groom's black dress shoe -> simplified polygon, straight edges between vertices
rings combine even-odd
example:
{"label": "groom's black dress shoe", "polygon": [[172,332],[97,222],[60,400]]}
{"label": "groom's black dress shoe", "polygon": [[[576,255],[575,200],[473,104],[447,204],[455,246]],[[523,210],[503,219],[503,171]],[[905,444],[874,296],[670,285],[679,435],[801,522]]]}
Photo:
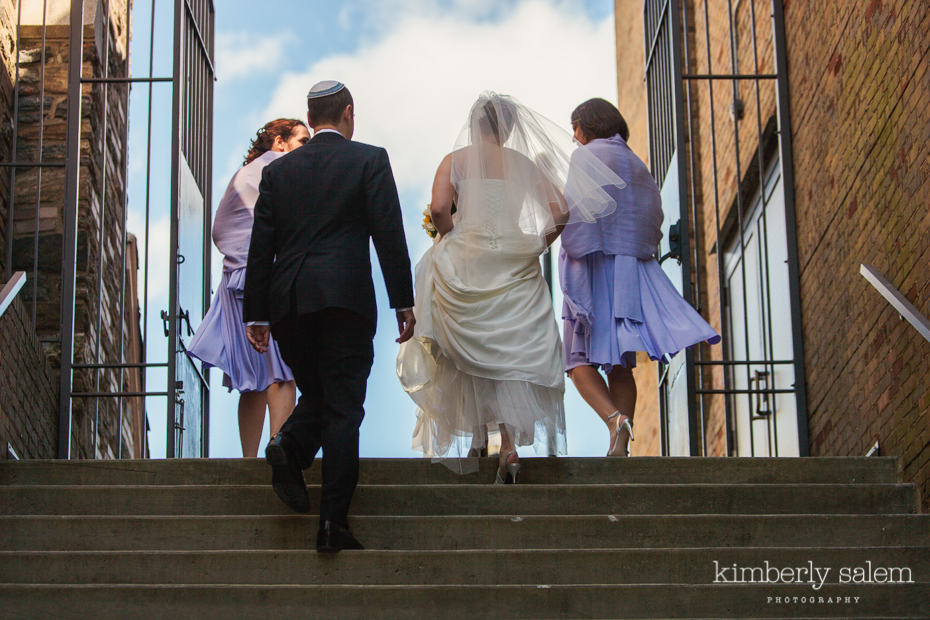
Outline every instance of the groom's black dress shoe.
{"label": "groom's black dress shoe", "polygon": [[266,448],[266,460],[272,467],[272,481],[273,489],[281,500],[294,511],[300,513],[308,513],[310,509],[309,497],[301,468],[298,459],[298,449],[293,439],[285,433],[279,432],[271,441]]}
{"label": "groom's black dress shoe", "polygon": [[324,553],[334,553],[344,549],[359,550],[364,548],[348,529],[331,521],[326,520],[321,525],[317,535],[317,551]]}

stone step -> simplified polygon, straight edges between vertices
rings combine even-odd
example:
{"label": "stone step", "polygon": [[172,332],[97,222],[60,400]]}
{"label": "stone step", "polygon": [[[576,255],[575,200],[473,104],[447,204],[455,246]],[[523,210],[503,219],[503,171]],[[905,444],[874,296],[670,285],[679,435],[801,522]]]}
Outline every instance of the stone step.
{"label": "stone step", "polygon": [[[664,514],[873,514],[914,513],[917,509],[916,487],[909,484],[782,484],[760,485],[706,484],[540,485],[458,485],[362,485],[356,490],[350,513],[354,515],[401,515]],[[83,485],[12,485],[0,487],[0,515],[84,515],[287,514],[291,512],[276,496],[269,485],[109,486]],[[310,485],[311,512],[318,509],[319,485]]]}
{"label": "stone step", "polygon": [[828,585],[815,592],[809,585],[678,585],[660,584],[638,585],[494,585],[388,586],[273,585],[42,585],[0,584],[0,595],[7,617],[54,618],[61,620],[95,617],[121,618],[138,617],[143,609],[146,619],[213,618],[224,620],[249,617],[352,618],[418,619],[425,617],[575,618],[580,617],[640,618],[715,617],[719,618],[784,617],[930,617],[930,586],[925,583],[906,584]]}
{"label": "stone step", "polygon": [[[523,458],[521,484],[596,483],[757,483],[892,483],[898,480],[897,460],[892,457],[728,458],[688,458],[640,457],[631,459],[613,458]],[[270,479],[269,468],[262,459],[172,459],[166,460],[0,461],[0,485],[17,484],[151,484],[160,485],[183,484],[267,484]],[[360,459],[360,480],[362,484],[477,484],[493,482],[497,461],[494,457],[480,460],[478,473],[460,476],[442,465],[426,459]],[[306,472],[308,483],[319,483],[320,467],[316,464]]]}
{"label": "stone step", "polygon": [[[780,547],[927,546],[930,539],[930,515],[725,515],[478,516],[350,516],[350,525],[360,541],[370,549],[391,550],[668,548],[673,547]],[[0,551],[36,550],[257,550],[314,549],[318,519],[317,515],[263,516],[0,516]]]}
{"label": "stone step", "polygon": [[[395,551],[370,550],[341,554],[337,562],[312,550],[57,552],[0,552],[0,583],[91,584],[205,584],[432,585],[453,584],[499,585],[572,584],[635,584],[668,583],[697,585],[738,580],[805,581],[814,576],[819,585],[872,578],[898,582],[930,580],[930,546],[910,547],[810,548],[705,548],[513,550]],[[798,568],[797,573],[780,573],[784,568]],[[765,572],[752,574],[743,570],[757,568]]]}

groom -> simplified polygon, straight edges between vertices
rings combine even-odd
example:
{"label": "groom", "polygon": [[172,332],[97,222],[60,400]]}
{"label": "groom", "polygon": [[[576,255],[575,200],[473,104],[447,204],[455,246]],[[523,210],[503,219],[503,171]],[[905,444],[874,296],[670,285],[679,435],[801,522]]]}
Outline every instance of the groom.
{"label": "groom", "polygon": [[272,467],[272,486],[283,502],[297,512],[309,512],[310,506],[302,470],[310,466],[320,448],[323,453],[318,552],[363,548],[348,529],[347,513],[358,478],[358,441],[367,381],[373,359],[376,307],[369,253],[369,238],[374,242],[392,308],[396,309],[400,343],[412,337],[414,322],[411,271],[394,177],[385,149],[350,141],[354,131],[354,106],[350,91],[340,82],[326,81],[314,85],[308,94],[308,121],[316,134],[307,144],[268,165],[263,172],[257,200],[247,265],[243,309],[249,341],[260,353],[268,349],[269,325],[284,359],[293,372],[301,396],[291,416],[266,448],[266,460]]}

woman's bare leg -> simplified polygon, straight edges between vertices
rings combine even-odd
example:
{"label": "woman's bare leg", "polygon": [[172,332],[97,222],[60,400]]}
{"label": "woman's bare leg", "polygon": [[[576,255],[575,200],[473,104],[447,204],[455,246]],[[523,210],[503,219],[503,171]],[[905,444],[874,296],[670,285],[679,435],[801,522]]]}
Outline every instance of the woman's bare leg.
{"label": "woman's bare leg", "polygon": [[[507,466],[511,464],[520,463],[513,440],[504,424],[499,424],[500,434],[500,443],[498,476],[502,479],[507,479]],[[516,483],[516,474],[515,472],[513,482]]]}
{"label": "woman's bare leg", "polygon": [[[629,420],[632,425],[637,395],[637,390],[632,369],[619,366],[614,366],[608,374],[608,382],[612,399],[621,413],[617,421],[617,428],[619,433],[624,420]],[[627,450],[628,443],[632,438],[632,431],[623,427],[622,433],[618,440],[618,444],[622,444],[625,454],[629,454]]]}
{"label": "woman's bare leg", "polygon": [[515,450],[513,440],[504,424],[499,424],[500,434],[500,457],[503,458],[510,452]]}
{"label": "woman's bare leg", "polygon": [[[595,366],[584,365],[569,370],[569,375],[583,399],[590,405],[609,428],[609,446],[613,447],[618,427],[626,417],[632,421],[633,410],[635,406],[636,389],[631,370],[618,366],[613,367],[606,382]],[[609,420],[609,416],[619,410],[621,415]]]}
{"label": "woman's bare leg", "polygon": [[256,458],[261,438],[261,434],[264,423],[265,409],[267,400],[265,392],[245,392],[240,394],[238,409],[239,430],[243,456],[249,458]]}
{"label": "woman's bare leg", "polygon": [[292,413],[294,409],[296,401],[296,384],[293,380],[288,382],[273,383],[265,390],[269,414],[270,436],[273,437]]}
{"label": "woman's bare leg", "polygon": [[580,395],[607,425],[608,416],[619,408],[613,401],[607,384],[602,376],[594,366],[585,365],[573,368],[568,373]]}
{"label": "woman's bare leg", "polygon": [[632,419],[634,415],[637,395],[637,390],[633,374],[631,369],[620,366],[614,366],[608,374],[608,383],[611,400],[614,404],[616,409],[621,411],[623,417]]}

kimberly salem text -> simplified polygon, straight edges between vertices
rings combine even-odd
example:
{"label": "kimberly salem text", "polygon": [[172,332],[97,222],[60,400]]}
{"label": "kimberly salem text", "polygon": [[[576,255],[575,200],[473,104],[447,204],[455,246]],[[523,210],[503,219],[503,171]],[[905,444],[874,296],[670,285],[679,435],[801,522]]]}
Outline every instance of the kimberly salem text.
{"label": "kimberly salem text", "polygon": [[[750,583],[775,584],[809,584],[814,590],[818,590],[827,583],[850,584],[881,584],[914,583],[911,567],[896,567],[874,566],[871,561],[866,561],[863,565],[835,567],[825,566],[815,566],[813,560],[799,566],[777,566],[767,560],[756,566],[740,565],[736,563],[723,565],[714,559],[713,566],[715,575],[713,583],[745,584]],[[832,575],[836,575],[835,581],[828,581]]]}

